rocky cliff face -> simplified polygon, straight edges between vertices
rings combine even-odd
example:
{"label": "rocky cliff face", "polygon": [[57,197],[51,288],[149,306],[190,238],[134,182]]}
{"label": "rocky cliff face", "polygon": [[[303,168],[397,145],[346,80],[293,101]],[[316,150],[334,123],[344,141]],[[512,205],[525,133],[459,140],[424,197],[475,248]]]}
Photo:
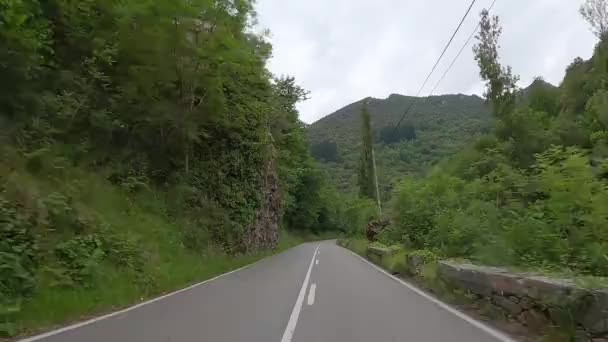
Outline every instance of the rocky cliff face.
{"label": "rocky cliff face", "polygon": [[274,147],[270,144],[269,149],[268,158],[264,167],[262,186],[260,190],[260,196],[262,199],[261,206],[256,210],[254,222],[245,238],[245,244],[247,252],[253,252],[262,249],[269,249],[277,247],[278,239],[279,225],[282,215],[282,199],[279,184],[279,178],[277,169],[276,154]]}

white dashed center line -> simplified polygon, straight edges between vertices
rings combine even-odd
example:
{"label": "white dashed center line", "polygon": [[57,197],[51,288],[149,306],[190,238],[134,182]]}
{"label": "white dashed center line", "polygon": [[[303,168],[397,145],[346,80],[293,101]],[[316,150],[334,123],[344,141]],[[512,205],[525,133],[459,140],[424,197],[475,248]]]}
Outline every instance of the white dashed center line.
{"label": "white dashed center line", "polygon": [[[289,320],[283,336],[280,342],[291,342],[293,337],[304,299],[308,286],[313,265],[320,245],[318,245],[313,254],[311,261],[301,288]],[[314,294],[313,299],[314,301]],[[310,295],[309,298],[310,301]]]}
{"label": "white dashed center line", "polygon": [[312,305],[314,304],[316,288],[316,284],[314,282],[310,287],[309,294],[307,302],[308,305]]}

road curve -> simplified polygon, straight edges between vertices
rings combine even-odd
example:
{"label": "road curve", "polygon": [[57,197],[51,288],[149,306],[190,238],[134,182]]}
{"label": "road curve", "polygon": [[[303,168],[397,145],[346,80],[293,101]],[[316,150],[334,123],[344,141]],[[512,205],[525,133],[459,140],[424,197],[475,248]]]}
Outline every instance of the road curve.
{"label": "road curve", "polygon": [[101,342],[114,341],[137,342],[188,342],[192,341],[229,342],[366,342],[374,341],[427,342],[449,341],[454,342],[507,342],[508,338],[435,302],[380,271],[365,261],[331,242],[305,244],[264,260],[244,269],[142,306],[102,319],[57,332],[26,339],[21,342]]}

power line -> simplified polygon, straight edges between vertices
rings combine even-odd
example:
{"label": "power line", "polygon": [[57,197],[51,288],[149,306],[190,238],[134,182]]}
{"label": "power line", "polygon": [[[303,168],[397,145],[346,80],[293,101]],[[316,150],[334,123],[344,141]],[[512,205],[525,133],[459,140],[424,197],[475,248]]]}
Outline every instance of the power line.
{"label": "power line", "polygon": [[[435,86],[431,92],[427,97],[429,97],[433,95],[448,73],[449,73],[456,62],[475,35],[479,29],[481,24],[479,22],[475,29],[464,44],[458,53],[444,73]],[[492,10],[497,0],[493,0],[492,4],[491,5],[488,10],[488,12]]]}
{"label": "power line", "polygon": [[409,112],[413,106],[419,99],[418,97],[428,82],[428,81],[434,72],[447,51],[464,22],[468,16],[474,5],[477,0],[472,0],[470,5],[458,26],[452,35],[449,41],[446,45],[442,53],[433,67],[431,71],[418,91],[415,97],[412,101],[399,121],[395,127],[393,134],[395,134],[398,128],[405,117]]}

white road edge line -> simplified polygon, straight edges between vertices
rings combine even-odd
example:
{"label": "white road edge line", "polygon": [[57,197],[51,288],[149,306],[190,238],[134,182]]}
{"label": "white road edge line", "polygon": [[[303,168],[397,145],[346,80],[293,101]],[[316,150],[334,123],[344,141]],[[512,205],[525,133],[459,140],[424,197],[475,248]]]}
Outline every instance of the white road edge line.
{"label": "white road edge line", "polygon": [[483,331],[502,342],[515,342],[517,341],[503,333],[473,318],[429,295],[416,287],[393,275],[357,254],[347,249],[344,249],[359,258],[379,271],[405,286],[412,291],[435,304],[441,308],[449,312],[462,319],[473,326]]}
{"label": "white road edge line", "polygon": [[315,298],[316,287],[317,287],[316,283],[312,283],[310,287],[309,292],[307,303],[309,306],[314,304]]}
{"label": "white road edge line", "polygon": [[44,333],[15,341],[18,342],[30,342],[37,341],[72,330],[109,318],[113,317],[161,300],[180,293],[185,292],[197,287],[213,281],[248,268],[269,258],[270,258],[279,254],[275,254],[239,268],[226,273],[221,274],[213,278],[200,282],[179,290],[169,293],[123,309],[78,323]]}
{"label": "white road edge line", "polygon": [[291,342],[297,323],[304,299],[310,278],[311,271],[314,263],[315,258],[319,249],[320,245],[318,245],[314,252],[304,280],[298,296],[287,325],[281,340],[281,342]]}

